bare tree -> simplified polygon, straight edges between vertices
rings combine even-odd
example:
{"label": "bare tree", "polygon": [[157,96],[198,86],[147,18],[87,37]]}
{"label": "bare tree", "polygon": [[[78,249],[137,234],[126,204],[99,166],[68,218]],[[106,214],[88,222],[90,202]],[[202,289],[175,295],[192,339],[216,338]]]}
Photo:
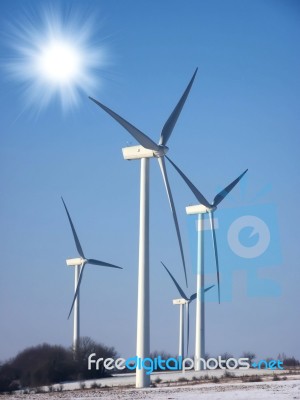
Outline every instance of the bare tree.
{"label": "bare tree", "polygon": [[252,363],[256,357],[256,354],[250,351],[247,351],[243,353],[242,357],[244,358],[248,358],[251,365]]}

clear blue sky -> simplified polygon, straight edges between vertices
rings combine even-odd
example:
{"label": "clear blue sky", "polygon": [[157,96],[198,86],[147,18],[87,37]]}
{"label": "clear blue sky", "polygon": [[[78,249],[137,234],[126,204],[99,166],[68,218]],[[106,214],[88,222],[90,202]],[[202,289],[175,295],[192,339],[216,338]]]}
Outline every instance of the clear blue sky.
{"label": "clear blue sky", "polygon": [[[238,270],[232,275],[233,299],[218,305],[214,293],[207,307],[207,352],[214,356],[226,351],[238,356],[245,350],[252,350],[260,357],[275,357],[281,352],[300,358],[299,339],[299,206],[299,70],[300,5],[298,1],[285,0],[211,1],[190,0],[140,1],[74,1],[52,2],[5,0],[0,2],[1,45],[0,105],[1,115],[0,146],[0,234],[1,242],[0,293],[0,360],[8,359],[27,346],[45,342],[70,345],[72,336],[72,320],[66,321],[73,291],[73,270],[65,265],[65,259],[77,255],[60,196],[64,196],[84,249],[88,256],[124,266],[123,272],[88,266],[83,280],[81,302],[81,333],[116,348],[124,357],[135,354],[138,240],[139,162],[124,162],[120,148],[134,142],[124,130],[87,99],[88,95],[95,96],[157,141],[162,127],[197,66],[199,70],[192,90],[169,142],[170,155],[208,198],[212,199],[218,189],[249,168],[247,180],[222,206],[235,209],[249,204],[266,185],[271,189],[254,201],[255,205],[269,204],[277,210],[276,224],[279,235],[274,247],[280,248],[282,259],[260,268],[259,276],[276,281],[282,289],[279,296],[250,297],[246,290],[250,270]],[[98,71],[102,83],[91,92],[82,90],[78,107],[63,114],[58,100],[54,99],[42,112],[37,113],[38,105],[24,111],[23,85],[19,81],[11,79],[5,66],[15,55],[9,40],[16,24],[24,22],[24,10],[40,30],[41,7],[48,4],[58,7],[67,20],[75,13],[97,16],[92,46],[106,49],[110,62]],[[176,353],[178,340],[178,310],[170,302],[178,295],[159,263],[162,259],[182,284],[184,284],[175,232],[165,192],[157,164],[154,159],[151,164],[151,349]],[[195,200],[174,171],[168,166],[187,257],[191,248],[184,207]],[[229,283],[226,259],[221,257],[222,291]],[[189,263],[190,292],[195,289],[195,276]]]}

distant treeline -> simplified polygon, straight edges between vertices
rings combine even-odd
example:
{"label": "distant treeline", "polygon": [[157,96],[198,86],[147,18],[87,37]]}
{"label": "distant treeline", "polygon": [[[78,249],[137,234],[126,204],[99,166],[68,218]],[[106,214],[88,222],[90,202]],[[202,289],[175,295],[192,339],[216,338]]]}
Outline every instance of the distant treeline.
{"label": "distant treeline", "polygon": [[110,358],[115,358],[118,356],[115,349],[98,343],[87,337],[83,337],[80,341],[79,350],[75,361],[72,349],[56,345],[44,344],[28,348],[20,352],[17,356],[6,362],[0,364],[0,392],[4,392],[16,390],[29,387],[37,387],[67,381],[75,381],[89,379],[97,379],[105,376],[109,376],[103,368],[98,370],[94,369],[88,371],[87,364],[88,356],[92,353],[96,353],[97,357]]}

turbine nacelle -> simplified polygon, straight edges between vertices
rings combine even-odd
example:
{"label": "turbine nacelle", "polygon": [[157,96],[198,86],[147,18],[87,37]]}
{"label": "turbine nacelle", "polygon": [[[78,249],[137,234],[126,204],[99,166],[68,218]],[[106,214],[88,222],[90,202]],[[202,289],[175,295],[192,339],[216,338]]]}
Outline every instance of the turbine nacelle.
{"label": "turbine nacelle", "polygon": [[215,211],[217,207],[212,207],[214,206],[208,207],[207,207],[201,204],[196,204],[198,205],[187,206],[186,208],[186,212],[188,215],[201,214],[207,213]]}
{"label": "turbine nacelle", "polygon": [[166,154],[169,149],[167,146],[159,145],[159,149],[157,151],[143,147],[142,145],[135,145],[137,146],[132,146],[123,148],[122,150],[123,156],[125,160],[133,160],[145,158],[152,158],[156,157],[157,158],[162,157]]}
{"label": "turbine nacelle", "polygon": [[67,266],[76,266],[84,264],[87,260],[84,259],[80,257],[78,258],[67,259],[66,262]]}
{"label": "turbine nacelle", "polygon": [[181,298],[179,299],[174,299],[173,302],[174,305],[184,305],[190,302],[188,301],[190,300],[188,300]]}
{"label": "turbine nacelle", "polygon": [[152,158],[156,155],[154,155],[154,151],[150,149],[148,149],[140,145],[135,145],[137,146],[133,146],[122,148],[122,150],[123,156],[125,160],[133,160],[145,158]]}

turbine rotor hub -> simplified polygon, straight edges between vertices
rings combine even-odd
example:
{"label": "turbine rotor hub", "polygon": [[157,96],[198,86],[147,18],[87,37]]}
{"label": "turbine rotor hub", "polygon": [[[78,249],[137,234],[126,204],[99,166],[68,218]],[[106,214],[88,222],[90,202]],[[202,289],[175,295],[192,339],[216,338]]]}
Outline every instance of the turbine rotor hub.
{"label": "turbine rotor hub", "polygon": [[158,158],[162,157],[167,153],[169,149],[168,147],[163,145],[159,145],[159,149],[158,151],[154,151],[154,156]]}
{"label": "turbine rotor hub", "polygon": [[212,207],[208,208],[208,212],[210,212],[210,213],[215,211],[217,208],[216,206],[210,206]]}

